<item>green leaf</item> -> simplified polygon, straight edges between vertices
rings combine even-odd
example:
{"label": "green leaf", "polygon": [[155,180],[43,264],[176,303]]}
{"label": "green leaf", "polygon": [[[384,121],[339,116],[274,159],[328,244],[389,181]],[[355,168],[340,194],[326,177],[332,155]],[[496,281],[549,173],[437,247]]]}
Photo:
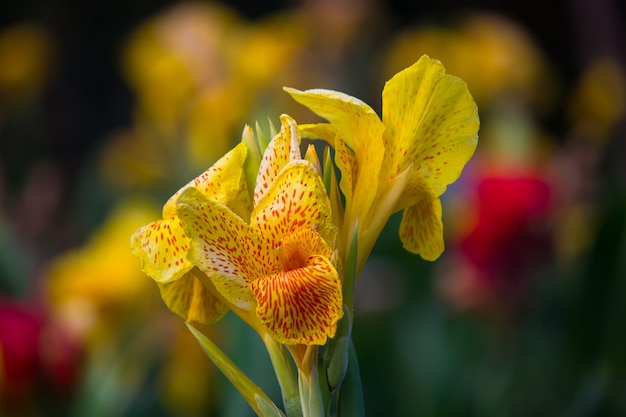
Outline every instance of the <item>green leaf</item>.
{"label": "green leaf", "polygon": [[201,332],[188,323],[185,323],[202,348],[207,355],[216,366],[228,379],[242,395],[259,417],[285,417],[284,413],[273,403],[271,399],[235,365],[225,353],[221,350],[207,337]]}

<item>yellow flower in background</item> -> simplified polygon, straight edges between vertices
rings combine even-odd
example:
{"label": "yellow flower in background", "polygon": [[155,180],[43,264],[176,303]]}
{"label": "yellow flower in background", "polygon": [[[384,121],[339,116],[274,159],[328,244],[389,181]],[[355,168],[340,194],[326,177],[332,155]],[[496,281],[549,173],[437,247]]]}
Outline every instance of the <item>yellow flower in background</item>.
{"label": "yellow flower in background", "polygon": [[409,28],[402,32],[390,43],[383,60],[383,74],[390,75],[414,62],[417,55],[426,54],[445,63],[447,70],[465,81],[478,105],[482,107],[513,96],[542,110],[546,110],[554,104],[558,83],[548,61],[528,31],[514,21],[496,14],[482,13],[469,13],[452,26],[420,26]]}
{"label": "yellow flower in background", "polygon": [[0,88],[5,100],[7,95],[14,98],[25,97],[38,93],[49,75],[51,69],[53,44],[48,33],[43,28],[31,23],[24,22],[3,29],[0,33],[0,63]]}
{"label": "yellow flower in background", "polygon": [[48,265],[45,272],[47,297],[54,308],[65,318],[71,321],[70,326],[86,337],[100,340],[109,336],[108,332],[119,331],[119,322],[129,309],[139,311],[146,307],[146,303],[153,297],[145,297],[153,292],[144,274],[137,269],[136,261],[127,249],[128,235],[140,225],[153,218],[157,212],[153,206],[143,201],[133,200],[120,203],[112,212],[104,224],[94,233],[83,247],[63,253]]}
{"label": "yellow flower in background", "polygon": [[[186,327],[181,325],[171,336],[171,347],[166,353],[161,371],[158,377],[159,392],[158,396],[159,400],[172,415],[190,415],[205,416],[212,415],[211,411],[215,409],[222,400],[220,392],[217,388],[218,382],[216,368],[208,359],[193,336]],[[218,328],[214,329],[211,335],[219,338]]]}
{"label": "yellow flower in background", "polygon": [[383,112],[381,120],[372,108],[358,99],[342,93],[320,89],[303,91],[285,89],[296,100],[331,123],[300,126],[307,136],[319,136],[328,141],[337,151],[335,160],[342,174],[340,186],[346,200],[346,205],[340,241],[347,244],[354,228],[358,224],[359,238],[359,270],[364,263],[387,220],[395,212],[404,210],[400,231],[400,237],[406,249],[428,260],[435,260],[444,250],[440,197],[448,186],[458,178],[464,166],[474,152],[477,143],[479,122],[476,105],[463,81],[446,73],[440,62],[423,55],[415,64],[392,77],[385,85],[383,92]]}
{"label": "yellow flower in background", "polygon": [[[152,187],[170,182],[178,184],[217,160],[233,146],[233,139],[250,114],[256,119],[257,108],[271,106],[275,76],[291,63],[302,43],[302,30],[287,16],[276,16],[253,23],[245,20],[225,5],[183,2],[172,6],[148,20],[135,30],[128,39],[122,55],[122,67],[125,77],[137,100],[133,127],[129,131],[114,135],[103,153],[102,164],[103,175],[114,185],[128,187]],[[266,117],[265,109],[262,118]]]}
{"label": "yellow flower in background", "polygon": [[247,152],[245,144],[241,143],[202,174],[184,186],[166,202],[163,208],[163,218],[140,228],[131,238],[132,253],[141,259],[143,271],[155,280],[160,288],[163,300],[171,310],[190,323],[208,324],[220,319],[228,309],[213,296],[201,282],[202,276],[187,259],[190,240],[186,235],[178,215],[177,200],[184,190],[191,187],[195,188],[207,198],[224,205],[243,216],[250,212],[250,202],[246,187],[243,166]]}
{"label": "yellow flower in background", "polygon": [[602,58],[591,62],[582,75],[575,88],[568,104],[567,111],[568,121],[592,138],[602,142],[606,141],[619,122],[623,121],[626,110],[626,73],[621,65],[615,60],[608,58]]}
{"label": "yellow flower in background", "polygon": [[239,18],[229,9],[221,5],[183,2],[147,21],[137,29],[129,39],[123,55],[123,69],[129,83],[136,93],[139,101],[139,112],[153,123],[160,123],[165,128],[174,126],[184,113],[189,100],[199,91],[206,87],[220,85],[229,75],[229,62],[227,58],[229,41],[239,26]]}
{"label": "yellow flower in background", "polygon": [[231,50],[243,25],[236,13],[224,5],[182,2],[156,15],[139,26],[128,38],[122,53],[122,68],[125,78],[136,98],[133,126],[126,132],[114,135],[105,149],[101,162],[103,175],[115,186],[140,187],[160,186],[168,182],[178,184],[217,160],[233,146],[233,138],[242,125],[251,100],[248,93],[235,78]]}

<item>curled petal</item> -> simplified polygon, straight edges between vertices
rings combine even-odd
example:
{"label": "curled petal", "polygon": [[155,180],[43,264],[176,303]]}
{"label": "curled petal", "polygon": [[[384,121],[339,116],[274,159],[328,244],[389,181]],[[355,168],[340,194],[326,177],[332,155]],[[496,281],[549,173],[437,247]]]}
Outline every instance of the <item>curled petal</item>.
{"label": "curled petal", "polygon": [[210,278],[217,290],[227,301],[245,310],[249,310],[256,304],[249,290],[249,283],[260,275],[272,273],[278,270],[276,255],[263,245],[257,233],[253,230],[239,217],[225,206],[207,199],[199,192],[193,188],[189,188],[180,195],[177,205],[177,209],[186,232],[192,241],[188,256],[189,260]]}
{"label": "curled petal", "polygon": [[251,211],[251,203],[247,188],[245,181],[244,164],[247,153],[247,147],[242,141],[203,173],[188,183],[176,192],[165,204],[163,208],[163,217],[166,218],[176,215],[176,201],[183,191],[191,187],[198,189],[204,196],[227,206],[241,217],[246,219]]}
{"label": "curled petal", "polygon": [[327,123],[318,123],[316,124],[299,124],[298,127],[301,137],[309,139],[315,139],[319,138],[324,140],[332,147],[334,147],[334,140],[337,135],[338,129],[331,124]]}
{"label": "curled petal", "polygon": [[300,138],[296,122],[290,117],[286,115],[281,115],[281,130],[269,143],[264,153],[259,169],[254,192],[254,203],[256,204],[265,194],[273,181],[279,173],[288,162],[301,159],[300,144]]}
{"label": "curled petal", "polygon": [[259,230],[259,232],[271,247],[282,238],[302,228],[314,228],[328,245],[333,246],[336,233],[336,229],[332,222],[331,205],[322,181],[315,167],[309,161],[301,160],[289,163],[278,176],[254,209],[251,219],[251,226]]}
{"label": "curled petal", "polygon": [[357,98],[340,92],[323,89],[314,89],[303,91],[290,88],[283,89],[292,96],[294,100],[307,107],[312,111],[327,120],[334,126],[343,133],[346,143],[358,154],[365,155],[368,148],[378,146],[384,127],[378,116],[372,108]]}
{"label": "curled petal", "polygon": [[257,301],[257,314],[262,323],[278,342],[286,344],[312,344],[323,345],[327,339],[335,336],[337,321],[343,316],[341,285],[338,275],[332,264],[325,256],[313,255],[307,261],[307,266],[289,271],[278,273],[260,278],[251,284],[251,289]]}
{"label": "curled petal", "polygon": [[156,221],[140,228],[131,237],[131,252],[140,259],[142,269],[145,273],[158,282],[164,283],[174,281],[192,269],[193,265],[187,260],[186,255],[190,242],[184,231],[180,220],[176,215],[168,218]]}
{"label": "curled petal", "polygon": [[442,208],[440,198],[429,198],[427,197],[422,199],[417,203],[404,210],[400,227],[400,238],[406,250],[415,254],[419,254],[424,260],[434,261],[440,256],[444,249],[442,217]]}
{"label": "curled petal", "polygon": [[[455,181],[460,175],[463,168],[475,151],[478,138],[479,120],[477,107],[465,83],[461,79],[445,73],[445,69],[439,61],[423,56],[412,66],[398,73],[386,83],[383,93],[383,121],[385,125],[384,140],[386,155],[381,176],[390,178],[403,171],[412,164],[413,173],[410,182],[424,192],[434,197],[442,195],[447,185]],[[403,199],[397,209],[400,210],[415,203],[418,193],[412,192],[412,198]]]}
{"label": "curled petal", "polygon": [[158,283],[162,298],[169,309],[189,323],[193,325],[209,325],[215,323],[226,313],[228,309],[207,287],[210,283],[205,284],[199,275],[202,273],[194,269],[185,274],[182,278],[175,281],[164,283]]}
{"label": "curled petal", "polygon": [[346,94],[334,91],[322,89],[316,89],[301,91],[290,88],[284,88],[294,99],[328,121],[337,128],[341,137],[349,149],[353,151],[358,162],[356,177],[353,181],[353,195],[358,197],[358,201],[353,201],[353,212],[368,212],[375,197],[375,191],[378,187],[381,166],[384,155],[384,150],[382,138],[385,127],[373,109],[360,100]]}

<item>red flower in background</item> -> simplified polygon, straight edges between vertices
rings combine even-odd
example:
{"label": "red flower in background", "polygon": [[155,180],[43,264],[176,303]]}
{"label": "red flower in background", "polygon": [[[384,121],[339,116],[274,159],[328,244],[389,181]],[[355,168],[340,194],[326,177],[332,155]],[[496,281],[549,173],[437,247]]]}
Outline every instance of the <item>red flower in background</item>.
{"label": "red flower in background", "polygon": [[445,296],[458,308],[495,308],[501,311],[519,305],[526,294],[527,286],[542,264],[550,257],[551,248],[550,220],[552,192],[550,183],[539,175],[532,173],[525,173],[521,175],[486,175],[479,179],[476,187],[475,222],[451,249],[456,262],[451,262],[451,270],[445,277],[442,287]]}
{"label": "red flower in background", "polygon": [[13,300],[0,300],[0,412],[15,416],[30,415],[29,407],[41,407],[43,404],[35,404],[42,394],[52,397],[71,393],[78,371],[79,348],[72,337],[47,316],[45,309],[31,303],[19,303]]}

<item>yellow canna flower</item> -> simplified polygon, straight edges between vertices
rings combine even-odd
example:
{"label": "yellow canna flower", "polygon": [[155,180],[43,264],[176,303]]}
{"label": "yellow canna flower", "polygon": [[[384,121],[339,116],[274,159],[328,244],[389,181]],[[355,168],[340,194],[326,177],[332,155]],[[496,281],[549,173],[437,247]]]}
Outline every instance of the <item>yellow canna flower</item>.
{"label": "yellow canna flower", "polygon": [[243,310],[254,311],[265,328],[278,342],[285,344],[324,344],[327,337],[333,337],[337,321],[342,315],[341,284],[332,260],[334,237],[329,206],[323,185],[314,167],[308,161],[294,161],[287,165],[270,186],[267,193],[255,207],[249,224],[226,207],[203,197],[200,193],[191,189],[181,195],[178,206],[182,221],[192,240],[190,258],[212,281],[218,291],[229,302]]}
{"label": "yellow canna flower", "polygon": [[[254,198],[255,203],[249,222],[223,204],[207,198],[194,189],[185,190],[178,199],[177,209],[186,232],[191,239],[190,261],[209,277],[217,290],[228,303],[243,311],[254,312],[263,329],[279,342],[285,344],[321,345],[334,336],[337,322],[343,314],[341,284],[333,259],[336,229],[332,222],[330,203],[322,181],[314,165],[300,158],[299,148],[290,147],[289,161],[285,164],[276,162],[280,159],[274,141],[269,144],[262,161],[256,183]],[[283,122],[288,119],[296,132],[295,122],[283,116]]]}
{"label": "yellow canna flower", "polygon": [[216,321],[230,308],[261,334],[268,333],[282,344],[324,344],[327,337],[334,337],[337,322],[343,314],[341,284],[334,262],[334,248],[336,228],[332,223],[330,203],[321,179],[315,166],[301,157],[299,137],[295,121],[285,114],[281,118],[281,130],[268,145],[260,162],[253,193],[249,193],[245,178],[246,144],[242,142],[202,175],[189,183],[168,200],[163,210],[163,218],[139,229],[131,239],[132,252],[141,259],[143,270],[158,282],[163,299],[170,309],[191,323],[207,324]]}
{"label": "yellow canna flower", "polygon": [[404,209],[400,230],[400,237],[406,249],[428,260],[436,260],[444,249],[440,197],[449,185],[458,178],[477,145],[479,121],[476,105],[463,81],[446,73],[442,63],[423,55],[416,63],[392,77],[385,85],[382,95],[382,121],[371,107],[354,97],[338,92],[321,89],[302,91],[289,88],[284,89],[297,101],[327,120],[330,124],[300,125],[303,135],[323,138],[336,149],[335,161],[342,174],[340,187],[346,199],[340,242],[347,244],[354,228],[358,226],[359,238],[358,269],[362,267],[384,225],[393,213]]}

